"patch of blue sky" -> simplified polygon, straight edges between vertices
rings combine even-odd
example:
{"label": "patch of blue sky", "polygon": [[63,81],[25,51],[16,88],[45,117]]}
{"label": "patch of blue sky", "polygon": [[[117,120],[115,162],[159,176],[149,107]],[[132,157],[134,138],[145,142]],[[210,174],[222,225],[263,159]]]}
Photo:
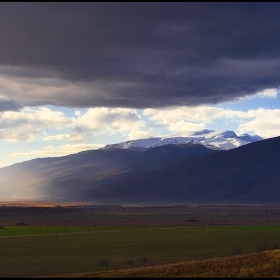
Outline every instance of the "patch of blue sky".
{"label": "patch of blue sky", "polygon": [[38,150],[43,149],[46,145],[47,144],[41,141],[31,141],[33,142],[19,141],[11,142],[5,141],[1,141],[1,153],[0,168],[3,166],[7,166],[15,163],[30,160],[31,158],[35,158],[35,156],[33,157],[29,155],[23,156],[25,155],[17,156],[13,156],[14,153],[27,153],[32,151],[33,150]]}
{"label": "patch of blue sky", "polygon": [[280,98],[279,89],[276,97],[269,97],[251,96],[243,98],[239,100],[225,103],[221,103],[214,107],[234,110],[238,110],[241,111],[246,112],[250,110],[256,110],[260,108],[269,109],[279,109],[280,107]]}
{"label": "patch of blue sky", "polygon": [[[73,117],[77,117],[80,113],[82,115],[89,109],[87,108],[76,108],[62,107],[50,105],[48,105],[44,107],[46,107],[53,111],[60,112],[62,112],[63,113],[65,117],[69,118]],[[76,115],[75,113],[76,111]]]}

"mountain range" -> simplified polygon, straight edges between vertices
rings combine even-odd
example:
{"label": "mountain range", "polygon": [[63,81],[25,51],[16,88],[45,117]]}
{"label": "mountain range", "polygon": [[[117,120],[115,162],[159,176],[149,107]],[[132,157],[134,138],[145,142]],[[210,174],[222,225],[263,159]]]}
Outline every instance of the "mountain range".
{"label": "mountain range", "polygon": [[174,145],[189,143],[190,141],[194,142],[199,143],[211,149],[223,149],[223,150],[235,148],[250,143],[261,140],[263,140],[263,138],[257,135],[250,135],[246,133],[238,136],[236,134],[234,131],[217,131],[204,129],[197,131],[186,131],[179,133],[167,136],[161,137],[151,137],[143,139],[132,140],[128,141],[105,146],[105,148],[129,149],[142,151],[148,149],[165,145],[170,144],[176,144]]}
{"label": "mountain range", "polygon": [[178,203],[280,203],[280,137],[264,139],[256,135],[252,136],[247,134],[238,136],[232,131],[219,132],[207,130],[193,132],[186,132],[166,137],[153,137],[109,145],[97,150],[90,150],[61,157],[39,158],[11,165],[0,169],[0,182],[1,190],[0,197],[1,201],[14,200],[47,200],[52,201],[96,203],[100,204],[131,203],[167,204]]}

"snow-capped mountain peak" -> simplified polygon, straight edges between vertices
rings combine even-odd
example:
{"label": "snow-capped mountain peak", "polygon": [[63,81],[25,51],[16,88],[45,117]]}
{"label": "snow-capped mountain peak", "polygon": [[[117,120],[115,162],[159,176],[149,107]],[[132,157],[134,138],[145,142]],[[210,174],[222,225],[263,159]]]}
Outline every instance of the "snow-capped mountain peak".
{"label": "snow-capped mountain peak", "polygon": [[186,131],[174,134],[161,137],[152,137],[141,139],[131,140],[119,143],[108,145],[104,147],[105,149],[110,148],[126,149],[139,150],[146,150],[151,148],[170,144],[177,145],[183,144],[191,142],[199,143],[209,148],[226,150],[235,148],[253,142],[262,140],[263,138],[257,135],[250,135],[246,133],[239,136],[233,131],[218,131],[212,130],[205,129],[197,131]]}

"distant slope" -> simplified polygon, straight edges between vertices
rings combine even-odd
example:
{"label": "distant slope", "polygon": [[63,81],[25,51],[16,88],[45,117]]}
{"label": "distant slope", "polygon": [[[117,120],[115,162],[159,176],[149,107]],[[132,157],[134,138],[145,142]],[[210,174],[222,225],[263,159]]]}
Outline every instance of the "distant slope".
{"label": "distant slope", "polygon": [[66,192],[67,188],[73,194],[78,188],[77,197],[82,200],[99,201],[110,203],[143,203],[147,202],[152,203],[187,203],[191,202],[204,203],[223,202],[266,203],[280,203],[280,137],[277,137],[256,142],[231,150],[213,153],[198,157],[189,160],[182,158],[175,159],[171,161],[159,164],[146,171],[140,162],[138,166],[114,171],[116,172],[111,174],[100,174],[102,177],[90,177],[80,178],[74,181],[68,180],[56,182],[54,189]]}
{"label": "distant slope", "polygon": [[[213,259],[193,261],[182,262],[171,264],[150,266],[126,269],[112,270],[94,272],[69,274],[45,276],[51,278],[248,278],[270,278],[279,277],[279,266],[280,250],[274,250],[270,251],[267,251],[229,257],[213,258]],[[39,278],[45,278],[43,276]]]}
{"label": "distant slope", "polygon": [[28,199],[57,200],[73,202],[109,203],[280,203],[280,136],[247,144],[238,148],[222,151],[215,151],[195,142],[177,145],[173,144],[154,147],[141,152],[128,149],[102,149],[91,151],[87,151],[63,157],[54,158],[36,159],[0,169],[0,177],[1,191],[0,196],[1,200],[18,199],[24,200]]}
{"label": "distant slope", "polygon": [[[28,199],[33,197],[37,199],[74,199],[76,196],[83,197],[82,193],[79,194],[85,186],[80,184],[84,178],[94,178],[96,183],[91,182],[90,186],[91,188],[101,184],[107,178],[111,178],[114,174],[123,173],[131,165],[135,166],[134,170],[138,172],[152,169],[160,163],[179,158],[189,159],[198,156],[216,152],[199,144],[188,143],[180,145],[167,145],[160,147],[153,148],[143,152],[123,149],[103,149],[86,151],[62,157],[46,158],[40,158],[16,164],[6,167],[0,169],[0,181],[1,187],[0,198],[5,199],[17,198],[24,199]],[[69,185],[66,189],[62,187],[64,181]],[[76,186],[71,188],[74,183]],[[143,163],[140,168],[140,163]]]}
{"label": "distant slope", "polygon": [[136,162],[142,159],[142,157],[140,153],[130,150],[125,150],[121,151],[117,150],[92,150],[61,157],[45,158],[39,158],[5,167],[0,169],[0,187],[1,185],[0,199],[27,199],[32,198],[41,199],[51,197],[45,192],[44,188],[50,181],[56,178],[62,178],[72,179],[87,176],[112,168],[124,166],[128,164]]}

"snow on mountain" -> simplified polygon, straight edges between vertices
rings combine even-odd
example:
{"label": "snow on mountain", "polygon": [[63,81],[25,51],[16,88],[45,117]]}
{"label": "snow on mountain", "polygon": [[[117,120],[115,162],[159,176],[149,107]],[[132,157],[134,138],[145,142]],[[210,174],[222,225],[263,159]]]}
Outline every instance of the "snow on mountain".
{"label": "snow on mountain", "polygon": [[254,142],[258,141],[263,140],[263,138],[257,135],[253,135],[253,136],[246,133],[244,134],[238,136],[238,137],[243,140],[249,142]]}
{"label": "snow on mountain", "polygon": [[111,148],[128,149],[138,149],[142,150],[143,149],[147,149],[151,146],[155,144],[160,142],[162,138],[158,137],[151,137],[149,138],[143,139],[131,140],[124,142],[114,144],[110,145],[107,145],[103,148]]}
{"label": "snow on mountain", "polygon": [[199,131],[186,131],[166,136],[160,137],[151,137],[143,139],[131,140],[124,142],[114,144],[105,146],[104,148],[132,149],[135,150],[144,150],[149,149],[155,147],[171,144],[177,145],[192,142],[199,143],[210,149],[218,149],[227,150],[235,148],[253,142],[262,140],[263,138],[257,135],[250,135],[246,133],[239,136],[233,131],[217,131],[204,129]]}

